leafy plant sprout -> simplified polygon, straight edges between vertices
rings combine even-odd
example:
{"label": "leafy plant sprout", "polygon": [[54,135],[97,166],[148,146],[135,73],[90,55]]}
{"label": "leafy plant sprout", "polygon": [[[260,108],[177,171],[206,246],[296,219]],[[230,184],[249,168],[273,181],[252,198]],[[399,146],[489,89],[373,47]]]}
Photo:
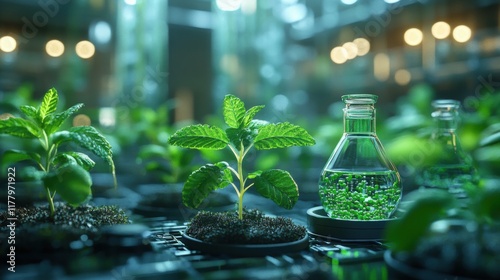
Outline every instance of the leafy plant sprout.
{"label": "leafy plant sprout", "polygon": [[[259,194],[274,201],[277,205],[286,209],[291,209],[297,201],[299,195],[298,186],[288,171],[278,169],[260,170],[245,174],[243,166],[244,160],[250,149],[254,147],[258,150],[264,150],[297,146],[310,146],[315,144],[313,137],[303,128],[287,122],[272,123],[254,118],[257,113],[265,107],[264,105],[255,106],[247,110],[242,100],[233,95],[226,95],[223,102],[223,113],[224,121],[229,127],[224,130],[220,127],[204,124],[199,124],[183,127],[170,136],[168,143],[175,146],[193,149],[221,150],[227,147],[231,150],[236,160],[236,169],[224,161],[211,164],[207,164],[192,172],[185,182],[182,193],[182,201],[188,207],[197,208],[206,197],[213,191],[224,188],[230,184],[234,189],[238,197],[238,219],[243,219],[243,197],[248,189],[254,186]],[[232,180],[236,177],[238,185]]]}
{"label": "leafy plant sprout", "polygon": [[52,88],[45,93],[41,103],[37,108],[27,105],[20,106],[20,110],[27,118],[11,116],[0,120],[0,134],[5,134],[21,138],[38,140],[43,150],[34,148],[33,151],[11,149],[4,152],[2,164],[18,162],[25,160],[30,160],[35,163],[38,169],[31,170],[30,177],[41,180],[45,188],[50,210],[50,216],[53,217],[55,212],[54,201],[56,193],[65,201],[74,206],[80,205],[88,199],[91,194],[91,178],[88,171],[96,164],[89,156],[81,152],[68,150],[61,152],[59,148],[62,144],[73,143],[93,153],[104,160],[110,165],[116,187],[116,178],[111,146],[107,140],[93,126],[78,126],[72,127],[67,130],[60,130],[63,123],[83,106],[82,102],[56,114],[59,97],[56,88]]}

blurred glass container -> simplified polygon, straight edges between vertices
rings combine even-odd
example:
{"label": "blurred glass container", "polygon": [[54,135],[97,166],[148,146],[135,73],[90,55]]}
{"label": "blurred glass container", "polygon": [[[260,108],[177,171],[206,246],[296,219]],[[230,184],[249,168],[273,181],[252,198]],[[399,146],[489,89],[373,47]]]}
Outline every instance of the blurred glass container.
{"label": "blurred glass container", "polygon": [[401,179],[397,170],[387,157],[383,147],[376,134],[375,128],[376,122],[376,110],[374,105],[379,96],[369,94],[353,94],[341,96],[346,105],[344,109],[344,134],[331,155],[321,174],[319,182],[319,193],[321,202],[325,211],[330,218],[353,220],[378,220],[389,219],[395,211],[402,195]]}
{"label": "blurred glass container", "polygon": [[467,196],[465,189],[467,186],[472,187],[478,185],[479,177],[477,171],[474,166],[471,158],[461,147],[459,138],[456,133],[460,120],[460,103],[456,100],[449,100],[441,99],[432,102],[433,111],[432,116],[434,123],[433,131],[431,137],[432,145],[428,148],[436,150],[439,154],[438,160],[431,165],[425,167],[416,178],[417,184],[425,188],[434,188],[447,190],[458,198],[466,198]]}

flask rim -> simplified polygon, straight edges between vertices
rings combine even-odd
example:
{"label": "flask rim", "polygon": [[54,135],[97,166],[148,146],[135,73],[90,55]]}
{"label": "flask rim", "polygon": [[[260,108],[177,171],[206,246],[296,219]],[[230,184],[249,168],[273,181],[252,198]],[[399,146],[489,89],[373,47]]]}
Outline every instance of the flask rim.
{"label": "flask rim", "polygon": [[348,95],[344,95],[341,97],[343,102],[347,104],[374,104],[378,101],[378,96],[374,94],[346,94]]}
{"label": "flask rim", "polygon": [[433,108],[438,109],[444,109],[448,111],[459,109],[460,105],[460,103],[458,100],[450,99],[440,99],[436,100],[433,100],[431,104]]}

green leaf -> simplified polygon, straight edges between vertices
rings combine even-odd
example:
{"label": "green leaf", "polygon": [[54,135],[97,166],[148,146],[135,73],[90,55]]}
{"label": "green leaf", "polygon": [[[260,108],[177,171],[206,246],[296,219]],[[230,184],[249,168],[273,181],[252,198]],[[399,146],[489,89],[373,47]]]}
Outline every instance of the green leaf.
{"label": "green leaf", "polygon": [[6,134],[18,137],[25,138],[37,138],[41,136],[41,131],[37,125],[31,121],[21,118],[11,117],[6,119],[0,120],[0,134]]}
{"label": "green leaf", "polygon": [[260,128],[268,124],[268,121],[256,120],[252,120],[246,128],[230,128],[226,129],[226,134],[235,147],[240,148],[241,143],[243,143],[244,147],[247,147],[254,142],[254,140],[258,133]]}
{"label": "green leaf", "polygon": [[39,118],[37,111],[37,110],[35,107],[27,105],[22,105],[21,107],[20,105],[20,110],[28,117],[38,122],[40,121]]}
{"label": "green leaf", "polygon": [[283,170],[275,169],[263,171],[259,177],[258,173],[252,173],[252,176],[256,176],[254,180],[255,180],[255,187],[258,192],[263,196],[272,200],[278,205],[286,209],[291,209],[296,203],[298,199],[299,195],[298,187],[296,183],[288,172]]}
{"label": "green leaf", "polygon": [[257,113],[266,106],[262,105],[259,105],[261,106],[255,106],[249,109],[245,114],[243,118],[242,125],[242,127],[247,127],[251,122],[256,114]]}
{"label": "green leaf", "polygon": [[56,111],[58,102],[58,96],[57,91],[55,88],[51,88],[46,93],[38,110],[38,114],[42,123],[43,123],[46,116]]}
{"label": "green leaf", "polygon": [[11,149],[12,150],[8,150],[3,153],[1,162],[2,164],[2,169],[5,169],[6,164],[11,164],[17,162],[27,160],[32,160],[36,163],[40,163],[41,161],[41,156],[37,153]]}
{"label": "green leaf", "polygon": [[285,123],[269,124],[261,127],[258,134],[255,138],[254,143],[255,147],[260,150],[278,148],[282,148],[294,146],[310,146],[315,144],[315,141],[311,135],[304,129],[299,126],[284,122]]}
{"label": "green leaf", "polygon": [[232,182],[232,176],[230,171],[227,167],[227,163],[221,162],[214,165],[212,164],[207,164],[201,167],[190,174],[182,190],[182,202],[188,207],[193,208],[197,208],[202,202],[212,191],[223,188]]}
{"label": "green leaf", "polygon": [[180,129],[171,136],[168,141],[171,145],[183,147],[183,148],[200,149],[219,150],[224,148],[229,144],[229,140],[225,132],[221,129],[217,127],[208,125],[192,125]]}
{"label": "green leaf", "polygon": [[227,128],[226,130],[226,134],[228,138],[233,145],[239,149],[242,142],[245,147],[246,147],[252,143],[253,142],[253,138],[251,132],[252,131],[248,129],[234,128]]}
{"label": "green leaf", "polygon": [[486,223],[491,223],[495,221],[500,222],[500,185],[491,185],[493,186],[488,186],[483,189],[478,195],[477,202],[476,200],[474,204],[476,213],[480,219],[484,219]]}
{"label": "green leaf", "polygon": [[233,95],[226,95],[223,102],[223,113],[224,119],[227,125],[233,128],[239,128],[243,122],[243,119],[245,115],[245,107],[243,102],[237,97]]}
{"label": "green leaf", "polygon": [[55,144],[61,144],[67,142],[73,142],[83,148],[88,150],[92,152],[97,156],[106,161],[109,165],[113,167],[114,165],[112,157],[112,148],[110,144],[104,136],[97,131],[94,127],[90,126],[80,126],[76,127],[72,127],[67,131],[63,131],[57,132],[53,134],[53,140]]}
{"label": "green leaf", "polygon": [[55,191],[64,200],[73,206],[77,206],[86,201],[91,194],[91,189],[92,181],[89,173],[81,166],[74,164],[67,164],[48,174],[43,179],[44,186],[53,192]]}
{"label": "green leaf", "polygon": [[76,164],[82,167],[87,171],[91,170],[94,167],[95,163],[90,157],[83,153],[77,152],[64,152],[66,153],[61,153],[56,156],[53,161],[53,164],[61,166],[69,163]]}
{"label": "green leaf", "polygon": [[52,114],[48,116],[47,117],[44,121],[43,128],[45,129],[46,133],[50,135],[51,134],[58,130],[64,122],[65,121],[73,114],[79,110],[83,105],[84,104],[80,103],[73,106],[62,112],[56,114]]}
{"label": "green leaf", "polygon": [[158,157],[163,158],[168,156],[168,151],[166,147],[159,145],[153,144],[149,144],[147,145],[143,145],[140,149],[138,153],[138,158],[141,160],[149,159],[151,158]]}
{"label": "green leaf", "polygon": [[403,201],[409,204],[401,218],[393,220],[387,224],[385,236],[393,251],[410,251],[414,249],[418,243],[420,239],[424,237],[430,226],[434,221],[445,216],[445,213],[455,201],[452,195],[446,191],[427,189],[422,191],[419,190],[408,194]]}
{"label": "green leaf", "polygon": [[483,146],[491,145],[500,142],[500,132],[496,132],[484,138],[480,141],[480,145]]}

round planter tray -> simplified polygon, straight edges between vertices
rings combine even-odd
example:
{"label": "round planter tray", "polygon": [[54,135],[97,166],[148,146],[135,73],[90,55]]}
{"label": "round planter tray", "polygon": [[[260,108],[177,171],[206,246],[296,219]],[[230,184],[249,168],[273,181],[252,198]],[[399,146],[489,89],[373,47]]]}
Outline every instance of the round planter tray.
{"label": "round planter tray", "polygon": [[324,210],[322,206],[316,206],[318,207],[313,207],[307,210],[308,229],[312,235],[329,238],[345,242],[359,242],[382,241],[385,228],[387,223],[393,219],[375,220],[364,221],[358,220],[347,220],[330,218]]}
{"label": "round planter tray", "polygon": [[296,252],[309,248],[309,237],[307,233],[304,238],[296,241],[283,243],[265,244],[218,244],[205,242],[182,233],[182,241],[188,249],[192,250],[203,251],[201,252],[217,255],[228,255],[238,257],[260,257],[270,255],[277,255]]}
{"label": "round planter tray", "polygon": [[460,276],[445,274],[438,272],[415,267],[410,265],[395,258],[392,251],[386,250],[384,253],[384,260],[388,267],[390,275],[396,277],[396,279],[413,279],[417,280],[438,279],[468,280],[473,280],[478,278],[472,278]]}

